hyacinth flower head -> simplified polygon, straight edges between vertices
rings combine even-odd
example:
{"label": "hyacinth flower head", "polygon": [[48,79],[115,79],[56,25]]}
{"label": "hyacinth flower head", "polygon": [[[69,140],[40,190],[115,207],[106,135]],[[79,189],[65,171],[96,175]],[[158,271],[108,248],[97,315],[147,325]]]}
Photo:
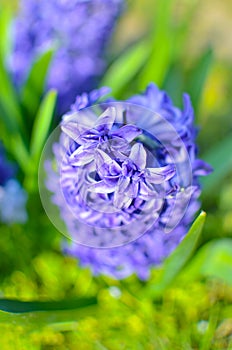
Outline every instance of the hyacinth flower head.
{"label": "hyacinth flower head", "polygon": [[25,207],[27,199],[27,195],[23,188],[20,185],[18,181],[14,178],[16,170],[16,167],[6,159],[5,152],[3,147],[0,143],[0,222],[8,224],[17,223],[24,223],[27,219],[27,215]]}
{"label": "hyacinth flower head", "polygon": [[[94,105],[105,91],[101,90],[79,96],[69,112],[63,117],[59,139],[53,146],[53,162],[46,161],[46,185],[53,194],[52,202],[59,207],[62,220],[72,241],[64,246],[65,251],[79,259],[81,265],[90,267],[95,274],[105,274],[118,278],[124,278],[135,272],[142,280],[148,278],[151,267],[160,264],[175,248],[184,237],[199,207],[198,198],[201,192],[197,176],[209,174],[210,167],[197,158],[197,152],[195,142],[196,130],[193,124],[193,110],[188,96],[184,94],[184,107],[183,111],[173,105],[172,101],[165,92],[159,90],[154,84],[150,84],[145,93],[134,97],[124,102],[109,100],[99,105]],[[54,161],[56,165],[56,172],[54,168]]]}
{"label": "hyacinth flower head", "polygon": [[105,51],[106,45],[109,41],[117,19],[122,11],[123,4],[123,0],[71,0],[67,1],[61,0],[20,0],[19,5],[19,11],[13,26],[13,53],[9,60],[9,67],[14,79],[16,85],[20,87],[25,80],[29,71],[30,66],[36,57],[50,48],[55,48],[55,53],[51,63],[47,81],[47,88],[54,88],[58,90],[59,96],[58,102],[59,112],[66,111],[74,100],[77,94],[84,91],[88,91],[94,88],[105,67]]}

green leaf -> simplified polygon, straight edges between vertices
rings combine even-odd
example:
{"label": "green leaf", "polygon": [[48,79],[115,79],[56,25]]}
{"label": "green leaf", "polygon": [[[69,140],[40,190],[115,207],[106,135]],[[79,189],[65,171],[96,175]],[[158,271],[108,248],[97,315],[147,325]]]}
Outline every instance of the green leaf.
{"label": "green leaf", "polygon": [[8,137],[9,141],[9,145],[8,149],[12,154],[23,172],[26,174],[28,170],[28,166],[30,162],[30,156],[28,151],[24,144],[24,143],[20,135],[18,134],[14,135],[10,135],[10,137]]}
{"label": "green leaf", "polygon": [[199,107],[202,94],[208,74],[213,62],[213,53],[211,49],[208,49],[208,50],[204,52],[193,68],[191,70],[188,77],[187,82],[187,89],[191,97],[194,109],[196,109]]}
{"label": "green leaf", "polygon": [[174,66],[170,67],[169,72],[168,72],[163,85],[164,90],[171,96],[173,101],[175,105],[181,107],[183,103],[183,83],[184,85],[183,73],[181,69],[178,65],[172,65]]}
{"label": "green leaf", "polygon": [[3,118],[5,122],[9,132],[19,132],[23,135],[26,135],[25,127],[19,106],[17,102],[18,100],[17,95],[12,84],[10,77],[6,71],[2,57],[0,55],[0,75],[1,79],[0,86],[0,113],[1,118]]}
{"label": "green leaf", "polygon": [[4,6],[0,4],[0,39],[1,37],[0,44],[0,56],[5,60],[11,50],[12,44],[11,40],[12,36],[10,34],[10,29],[12,18],[12,12],[8,6]]}
{"label": "green leaf", "polygon": [[174,0],[159,0],[157,4],[157,12],[155,20],[154,39],[153,43],[151,44],[152,48],[152,52],[150,56],[149,60],[142,73],[140,77],[140,88],[144,89],[152,80],[159,86],[161,86],[168,70],[171,62],[175,39],[176,34],[174,30],[170,28],[171,20],[171,7]]}
{"label": "green leaf", "polygon": [[[1,130],[5,129],[7,134],[12,133],[10,134],[16,133],[18,132],[17,128],[17,124],[15,123],[13,118],[11,118],[8,115],[6,108],[6,104],[3,102],[5,102],[1,95],[0,95],[0,116]],[[1,71],[1,67],[0,69]],[[1,90],[1,87],[0,89]],[[0,93],[1,94],[1,92]]]}
{"label": "green leaf", "polygon": [[231,285],[232,285],[232,238],[225,238],[223,239],[217,239],[209,242],[202,246],[186,268],[184,272],[189,278],[194,279],[200,276],[216,277]]}
{"label": "green leaf", "polygon": [[232,135],[230,135],[219,143],[210,149],[209,152],[202,156],[203,159],[213,167],[214,171],[207,177],[202,179],[201,182],[203,186],[203,195],[207,195],[211,193],[215,188],[232,169],[232,155],[231,151],[232,147]]}
{"label": "green leaf", "polygon": [[55,330],[66,331],[72,330],[77,328],[77,323],[82,317],[95,316],[97,312],[97,299],[93,296],[88,298],[81,298],[74,300],[51,301],[43,302],[37,301],[25,302],[16,300],[0,299],[0,310],[5,310],[0,312],[0,321],[1,329],[9,331],[11,326],[17,327],[18,326],[22,328],[26,333],[40,329],[45,326]]}
{"label": "green leaf", "polygon": [[26,302],[17,300],[5,299],[0,299],[0,310],[5,311],[11,313],[24,313],[28,312],[49,311],[54,311],[69,310],[87,307],[97,304],[97,299],[94,297],[90,298],[85,298],[74,300],[52,301],[43,302],[41,301],[34,301]]}
{"label": "green leaf", "polygon": [[220,308],[219,303],[216,303],[212,305],[209,311],[209,322],[205,332],[202,336],[201,343],[199,349],[200,350],[208,350],[212,349],[212,339],[214,338],[216,331],[220,318],[221,311]]}
{"label": "green leaf", "polygon": [[143,41],[138,43],[137,43],[128,49],[125,53],[118,57],[118,59],[113,62],[106,73],[101,83],[102,86],[109,86],[112,90],[113,95],[116,96],[119,94],[120,90],[128,84],[138,72],[144,64],[148,58],[150,54],[150,45],[148,41]]}
{"label": "green leaf", "polygon": [[27,135],[26,130],[21,113],[19,106],[17,102],[18,98],[11,81],[10,77],[7,72],[5,68],[2,56],[0,55],[0,75],[1,79],[0,86],[0,120],[1,134],[6,148],[14,157],[19,163],[22,169],[24,170],[29,160],[27,148],[25,144]]}
{"label": "green leaf", "polygon": [[27,172],[27,169],[30,159],[29,153],[25,144],[24,141],[19,133],[15,130],[10,130],[7,126],[7,121],[3,116],[7,117],[6,116],[1,110],[1,106],[0,105],[0,110],[2,114],[0,114],[0,123],[1,137],[5,147],[9,153],[13,154],[12,155],[19,165],[22,171],[25,173]]}
{"label": "green leaf", "polygon": [[196,246],[198,240],[202,231],[205,220],[206,214],[205,212],[201,212],[197,218],[194,222],[189,231],[183,240],[170,256],[165,260],[164,264],[156,284],[152,286],[149,286],[146,294],[150,295],[154,298],[160,297],[164,291],[173,281],[182,269],[186,264],[192,255]]}
{"label": "green leaf", "polygon": [[[171,40],[167,37],[165,40],[156,45],[150,58],[150,60],[147,65],[146,68],[143,73],[140,82],[141,80],[140,87],[144,90],[151,81],[155,82],[158,86],[162,86],[163,80],[164,82],[165,77],[170,65],[171,52],[172,48],[172,44]],[[156,46],[159,46],[159,49],[156,48]]]}
{"label": "green leaf", "polygon": [[45,143],[51,124],[55,107],[56,102],[57,94],[55,90],[50,90],[44,98],[41,104],[35,119],[32,130],[30,146],[30,159],[27,165],[24,186],[27,190],[27,191],[31,192],[37,191],[37,177],[39,164],[41,153]]}
{"label": "green leaf", "polygon": [[57,94],[55,90],[50,90],[44,98],[37,114],[33,125],[30,148],[30,152],[34,162],[34,160],[38,161],[46,139],[47,137],[52,120],[56,102]]}
{"label": "green leaf", "polygon": [[54,49],[50,49],[42,54],[37,58],[32,66],[30,71],[26,82],[22,89],[21,96],[21,101],[22,105],[25,109],[29,116],[34,119],[34,115],[38,109],[41,98],[43,94],[47,75],[50,64],[54,53]]}

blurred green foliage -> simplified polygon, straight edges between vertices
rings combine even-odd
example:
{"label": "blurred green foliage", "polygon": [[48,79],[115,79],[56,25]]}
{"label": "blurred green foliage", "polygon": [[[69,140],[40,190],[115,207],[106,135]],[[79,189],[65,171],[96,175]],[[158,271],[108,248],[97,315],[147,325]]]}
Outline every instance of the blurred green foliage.
{"label": "blurred green foliage", "polygon": [[[184,90],[191,94],[196,113],[197,123],[201,128],[199,139],[201,156],[216,169],[203,183],[202,207],[207,213],[207,220],[199,240],[204,215],[199,217],[189,234],[176,251],[159,269],[154,269],[148,282],[141,282],[134,276],[122,281],[117,281],[104,277],[93,277],[88,269],[80,268],[76,259],[62,255],[61,248],[63,239],[49,221],[41,206],[36,183],[38,164],[41,151],[51,126],[55,106],[56,94],[53,90],[43,97],[43,86],[53,51],[49,51],[38,57],[24,86],[20,92],[16,92],[7,72],[5,58],[11,46],[7,30],[11,17],[11,13],[8,2],[2,0],[0,16],[0,119],[1,135],[10,157],[18,162],[20,169],[19,177],[29,192],[28,212],[30,220],[24,225],[0,226],[0,292],[2,297],[0,308],[7,310],[7,299],[19,299],[27,304],[15,305],[15,309],[25,306],[24,313],[0,312],[0,349],[85,349],[113,350],[122,349],[154,350],[197,349],[203,350],[232,349],[232,187],[231,183],[232,169],[232,125],[231,112],[232,102],[229,97],[232,91],[231,74],[231,57],[222,55],[213,37],[208,38],[204,28],[208,13],[202,10],[207,2],[215,12],[222,11],[220,6],[230,7],[229,1],[224,0],[220,3],[214,0],[210,2],[162,0],[128,1],[128,9],[118,25],[118,29],[111,47],[111,62],[100,85],[111,85],[114,96],[123,99],[142,90],[152,80],[168,91],[178,105],[182,103],[181,97]],[[205,43],[198,47],[194,41],[198,27],[202,29],[202,37],[198,41]],[[48,302],[53,311],[41,310],[43,302]],[[84,305],[87,300],[97,301],[89,306]],[[215,22],[216,33],[220,29]]]}

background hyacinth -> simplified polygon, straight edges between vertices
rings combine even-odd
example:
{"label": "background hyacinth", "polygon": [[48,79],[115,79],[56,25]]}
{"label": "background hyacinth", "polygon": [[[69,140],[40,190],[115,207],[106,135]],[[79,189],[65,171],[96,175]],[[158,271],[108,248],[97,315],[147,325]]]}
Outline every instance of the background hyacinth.
{"label": "background hyacinth", "polygon": [[[198,198],[200,194],[200,187],[198,181],[198,175],[207,175],[210,169],[208,165],[197,158],[197,149],[195,144],[196,130],[193,125],[194,113],[188,95],[184,95],[183,101],[184,105],[183,111],[173,105],[172,101],[164,91],[160,91],[154,84],[150,84],[144,94],[133,96],[127,102],[146,107],[162,116],[167,121],[173,125],[185,146],[192,169],[192,184],[188,179],[186,160],[183,154],[183,147],[174,140],[170,141],[175,155],[175,160],[180,163],[181,176],[177,178],[169,153],[161,146],[149,147],[159,165],[154,169],[146,165],[146,153],[141,140],[128,151],[123,142],[137,142],[136,137],[147,132],[156,132],[157,125],[151,120],[141,113],[141,129],[129,123],[118,129],[110,131],[114,123],[113,110],[106,110],[103,114],[89,130],[82,131],[77,119],[73,126],[66,121],[77,111],[96,103],[98,98],[104,94],[104,89],[79,96],[72,108],[71,112],[63,117],[62,135],[59,147],[55,145],[55,152],[60,171],[62,196],[59,191],[59,180],[54,177],[52,170],[48,168],[48,187],[54,194],[53,201],[60,207],[61,215],[67,226],[69,233],[74,240],[80,236],[86,235],[86,244],[91,243],[88,233],[81,225],[75,224],[75,218],[70,215],[70,209],[78,215],[84,218],[89,225],[102,225],[110,230],[111,226],[120,225],[117,220],[127,220],[122,218],[125,214],[129,222],[139,210],[140,211],[149,204],[150,213],[154,215],[157,210],[159,218],[145,234],[133,242],[119,247],[107,249],[91,248],[73,243],[65,247],[66,252],[78,258],[83,266],[90,266],[95,274],[104,274],[119,278],[123,278],[135,272],[141,279],[148,279],[150,267],[159,264],[169,255],[182,239],[186,233],[199,207]],[[82,199],[87,195],[83,191],[82,182],[83,174],[97,170],[99,178],[95,183],[93,180],[89,190],[99,194],[89,200],[95,204],[99,202],[100,213],[86,206]],[[168,194],[176,192],[177,204],[172,216],[179,216],[184,209],[185,200],[187,196],[192,197],[183,218],[174,230],[167,234],[164,229],[174,204],[173,196]],[[161,188],[152,187],[152,183],[165,184],[166,193],[164,203],[160,204],[158,199],[153,202],[152,192],[157,191],[157,196]],[[121,209],[118,219],[117,214],[107,214],[104,210],[104,202],[114,201],[114,205]],[[144,219],[142,216],[133,228],[128,227],[128,231],[139,229],[138,225],[142,225]],[[115,149],[104,146],[105,139],[115,143]],[[167,138],[172,137],[166,129],[157,132]],[[116,188],[115,182],[120,182],[118,194],[112,188]],[[135,172],[140,179],[139,183],[133,180]],[[133,116],[127,115],[128,119],[133,120]],[[130,177],[131,185],[127,185]],[[122,152],[119,156],[116,150]]]}
{"label": "background hyacinth", "polygon": [[108,43],[115,25],[116,20],[122,10],[123,0],[96,0],[92,1],[88,0],[70,0],[72,1],[54,0],[49,1],[43,0],[21,0],[19,4],[20,7],[18,15],[14,22],[13,31],[13,53],[9,61],[9,66],[14,78],[15,83],[20,86],[25,79],[29,70],[31,64],[38,55],[52,47],[55,47],[55,52],[47,79],[47,88],[56,88],[59,93],[59,112],[65,111],[70,105],[77,94],[83,91],[88,91],[96,86],[98,79],[106,65],[104,60],[106,43]]}
{"label": "background hyacinth", "polygon": [[26,205],[27,197],[26,192],[22,188],[16,179],[14,179],[15,171],[15,166],[10,163],[6,160],[3,146],[0,143],[0,222],[9,224],[14,223],[24,223],[27,219],[27,215],[25,205]]}

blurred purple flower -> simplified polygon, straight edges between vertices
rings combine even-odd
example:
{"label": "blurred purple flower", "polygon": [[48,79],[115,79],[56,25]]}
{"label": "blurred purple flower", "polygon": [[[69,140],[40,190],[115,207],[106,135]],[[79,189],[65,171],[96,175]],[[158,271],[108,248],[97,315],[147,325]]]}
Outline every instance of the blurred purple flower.
{"label": "blurred purple flower", "polygon": [[25,223],[27,220],[27,213],[25,208],[27,200],[27,195],[24,189],[20,185],[17,180],[13,179],[9,179],[6,183],[4,187],[0,186],[0,221],[4,223],[10,224],[15,223]]}
{"label": "blurred purple flower", "polygon": [[25,207],[27,199],[27,195],[24,189],[20,185],[13,177],[15,174],[15,166],[6,160],[4,150],[2,145],[0,145],[0,222],[9,224],[14,223],[24,223],[27,219],[27,215]]}
{"label": "blurred purple flower", "polygon": [[[107,249],[93,248],[72,242],[64,247],[65,252],[78,258],[82,266],[89,266],[95,274],[104,274],[117,278],[124,278],[135,272],[140,279],[148,279],[151,266],[159,265],[175,248],[184,237],[199,207],[198,198],[201,192],[198,180],[198,175],[207,175],[212,169],[197,157],[197,149],[195,143],[196,129],[193,125],[194,114],[188,95],[184,95],[184,106],[183,111],[173,105],[172,101],[165,92],[159,90],[154,84],[150,84],[144,94],[134,96],[128,100],[133,106],[143,106],[151,111],[135,116],[133,108],[129,108],[128,115],[122,115],[120,124],[115,123],[115,109],[108,100],[108,108],[90,125],[88,119],[94,118],[92,111],[86,110],[86,120],[81,120],[87,124],[82,126],[79,120],[78,111],[97,102],[98,99],[103,97],[104,91],[93,91],[91,95],[83,94],[78,97],[70,112],[64,116],[61,127],[62,131],[59,144],[54,144],[54,152],[60,173],[56,175],[50,164],[46,164],[48,177],[47,186],[53,194],[53,202],[60,208],[61,216],[74,240],[78,237],[87,237],[91,233],[98,241],[101,247],[102,231],[95,226],[105,228],[109,233],[110,239],[114,239],[112,227],[122,228],[123,234],[133,238],[134,231],[138,230],[144,220],[151,224],[145,233],[131,243]],[[151,135],[158,135],[164,141],[168,141],[168,150]],[[75,217],[88,223],[88,231],[75,222]],[[138,219],[132,230],[126,230],[124,224],[130,224],[134,219]],[[167,224],[173,229],[167,234],[164,229]],[[107,212],[109,204],[117,211]],[[173,224],[176,217],[181,217],[178,225]],[[170,154],[174,155],[175,162],[173,165],[173,158]],[[169,131],[167,124],[173,127]],[[185,212],[186,199],[188,204]],[[187,168],[189,163],[191,169]]]}
{"label": "blurred purple flower", "polygon": [[111,36],[116,21],[122,10],[123,4],[123,0],[71,0],[67,1],[63,0],[42,0],[38,1],[34,0],[20,0],[20,10],[13,27],[14,39],[13,55],[10,59],[9,66],[14,78],[15,83],[19,86],[23,83],[28,73],[30,67],[36,56],[51,47],[57,48],[56,52],[51,65],[47,82],[47,88],[56,88],[59,93],[59,112],[62,113],[67,110],[77,94],[85,91],[89,91],[94,88],[105,67],[105,48]]}

